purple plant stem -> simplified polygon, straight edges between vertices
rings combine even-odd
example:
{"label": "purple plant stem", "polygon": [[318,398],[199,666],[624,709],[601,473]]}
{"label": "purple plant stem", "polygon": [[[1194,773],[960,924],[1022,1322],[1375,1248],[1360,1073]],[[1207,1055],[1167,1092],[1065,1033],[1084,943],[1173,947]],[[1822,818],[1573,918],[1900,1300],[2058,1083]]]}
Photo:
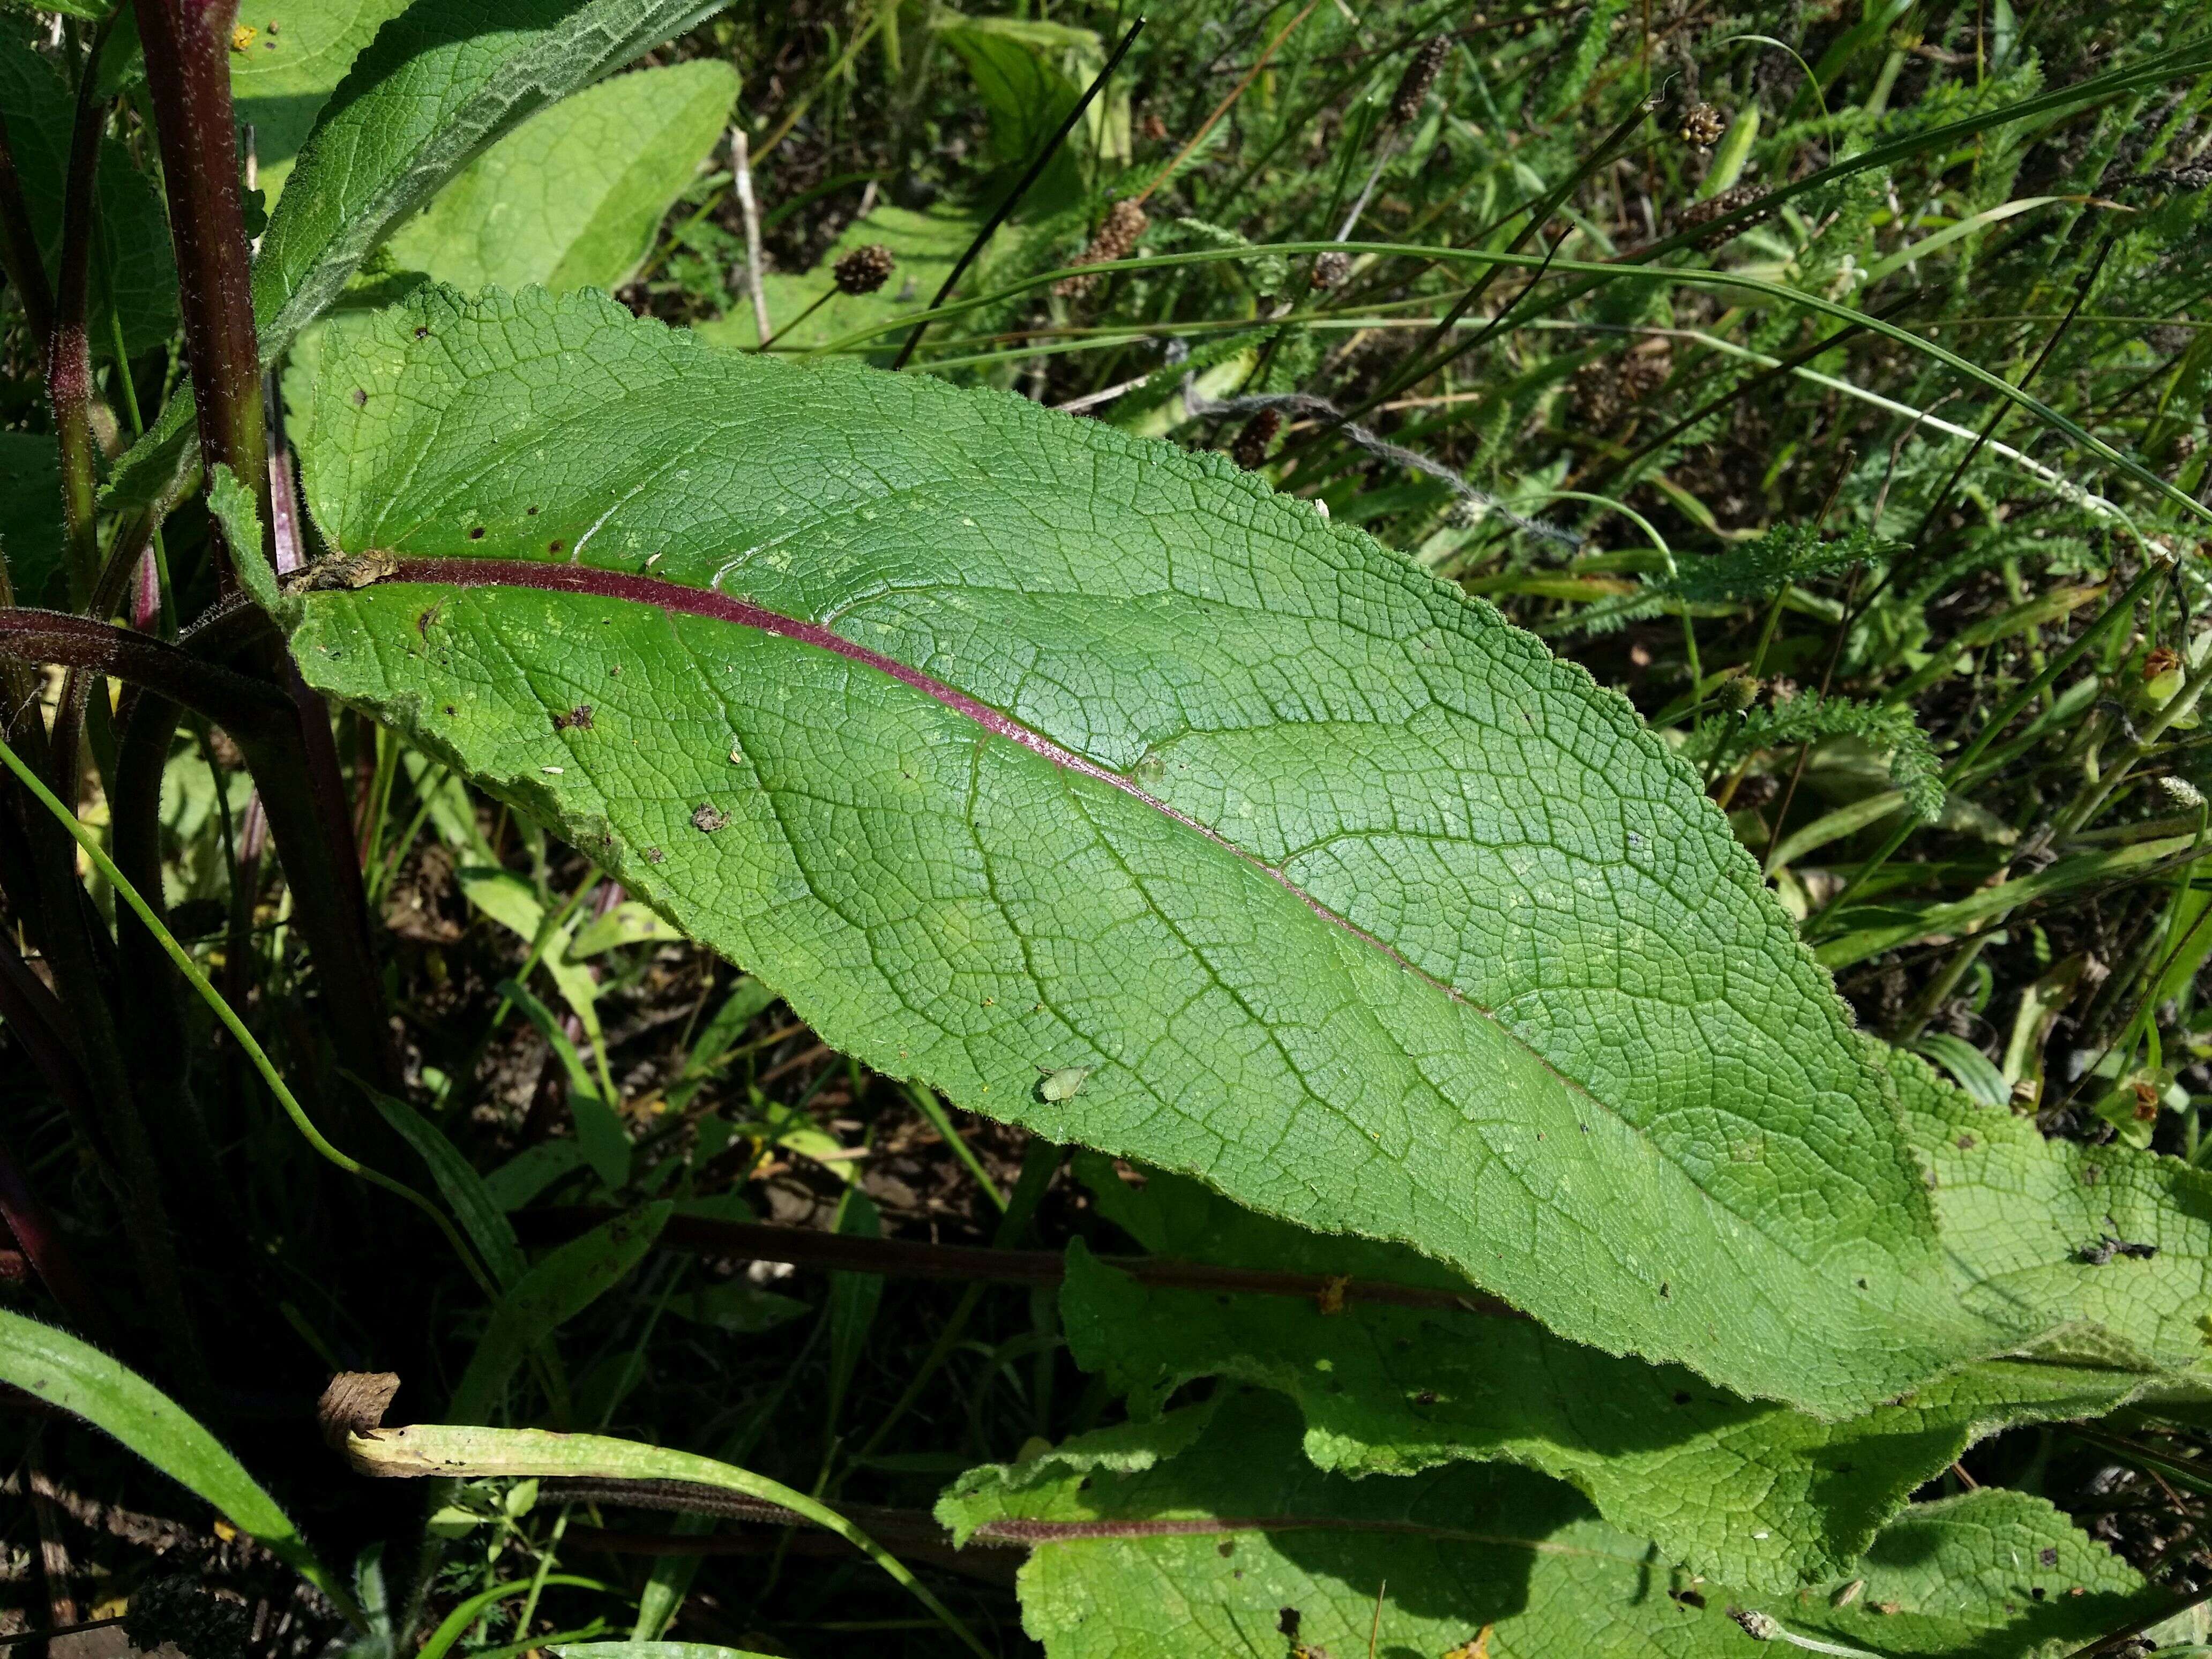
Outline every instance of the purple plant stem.
{"label": "purple plant stem", "polygon": [[204,661],[180,648],[141,633],[86,617],[32,609],[0,610],[0,654],[31,664],[58,664],[112,676],[156,691],[170,700],[209,717],[241,738],[286,720],[291,711],[290,701],[278,687],[233,669]]}
{"label": "purple plant stem", "polygon": [[[204,467],[227,463],[256,497],[265,538],[272,522],[260,367],[251,296],[251,254],[245,228],[228,63],[236,0],[135,0],[162,161],[179,280],[180,307]],[[226,567],[218,574],[224,592],[235,579]],[[261,550],[232,549],[233,558]]]}
{"label": "purple plant stem", "polygon": [[[46,344],[46,379],[59,452],[68,572],[73,600],[81,607],[89,604],[99,572],[96,505],[97,477],[90,423],[92,380],[87,322],[96,180],[106,112],[97,93],[98,71],[111,25],[104,21],[94,34],[82,70],[76,100],[64,198],[61,249]],[[55,757],[63,768],[74,766],[74,744]]]}

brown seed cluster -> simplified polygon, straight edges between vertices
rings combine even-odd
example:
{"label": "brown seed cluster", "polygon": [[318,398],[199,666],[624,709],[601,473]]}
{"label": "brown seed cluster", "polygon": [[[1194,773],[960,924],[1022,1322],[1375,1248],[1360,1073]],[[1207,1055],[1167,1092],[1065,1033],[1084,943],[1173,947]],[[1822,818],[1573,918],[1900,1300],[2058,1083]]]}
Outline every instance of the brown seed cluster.
{"label": "brown seed cluster", "polygon": [[1282,421],[1279,412],[1272,409],[1263,409],[1255,413],[1243,426],[1231,448],[1231,457],[1239,467],[1248,471],[1255,471],[1264,465],[1268,449],[1280,430]]}
{"label": "brown seed cluster", "polygon": [[1726,117],[1711,102],[1699,101],[1686,112],[1678,130],[1678,137],[1684,143],[1700,149],[1709,149],[1724,135],[1727,125]]}
{"label": "brown seed cluster", "polygon": [[[1115,203],[1088,246],[1072,263],[1081,267],[1126,258],[1133,252],[1150,221],[1141,208],[1132,200]],[[1054,287],[1054,292],[1065,297],[1088,293],[1097,279],[1087,275],[1075,275],[1061,279]]]}
{"label": "brown seed cluster", "polygon": [[1577,422],[1590,431],[1610,431],[1632,406],[1664,386],[1673,369],[1670,342],[1662,337],[1646,341],[1620,357],[1599,360],[1583,365],[1575,374],[1572,409]]}
{"label": "brown seed cluster", "polygon": [[[1697,229],[1758,199],[1766,192],[1756,184],[1741,183],[1711,198],[1683,207],[1675,216],[1678,227],[1684,230]],[[1755,218],[1699,240],[1698,246],[1704,246],[1725,240],[1757,222]]]}
{"label": "brown seed cluster", "polygon": [[1326,290],[1340,286],[1349,276],[1352,259],[1348,252],[1330,250],[1317,255],[1313,263],[1310,279],[1313,289]]}
{"label": "brown seed cluster", "polygon": [[836,289],[848,295],[858,295],[873,293],[883,287],[896,268],[896,261],[890,249],[882,244],[870,244],[854,249],[837,260],[832,269]]}
{"label": "brown seed cluster", "polygon": [[1404,125],[1417,117],[1437,81],[1450,50],[1449,36],[1437,36],[1423,42],[1408,63],[1393,95],[1389,118],[1391,125]]}

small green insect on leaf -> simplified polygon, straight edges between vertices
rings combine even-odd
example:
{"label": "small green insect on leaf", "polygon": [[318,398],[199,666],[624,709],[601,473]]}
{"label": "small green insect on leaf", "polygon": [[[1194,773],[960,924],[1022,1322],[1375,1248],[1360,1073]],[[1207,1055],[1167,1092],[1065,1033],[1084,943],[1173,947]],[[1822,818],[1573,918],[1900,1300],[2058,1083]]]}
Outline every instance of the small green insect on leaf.
{"label": "small green insect on leaf", "polygon": [[1069,1100],[1079,1093],[1092,1068],[1088,1066],[1069,1066],[1054,1069],[1039,1068],[1042,1073],[1037,1090],[1039,1098],[1048,1103],[1058,1103]]}

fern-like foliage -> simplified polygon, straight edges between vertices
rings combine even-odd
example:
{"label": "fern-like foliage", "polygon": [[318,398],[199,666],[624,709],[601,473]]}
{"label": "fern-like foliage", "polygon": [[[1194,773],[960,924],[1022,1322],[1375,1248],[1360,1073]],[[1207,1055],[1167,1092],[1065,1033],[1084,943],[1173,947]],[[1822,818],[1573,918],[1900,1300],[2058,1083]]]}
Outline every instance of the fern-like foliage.
{"label": "fern-like foliage", "polygon": [[1856,736],[1888,754],[1892,780],[1905,795],[1909,811],[1925,821],[1939,817],[1945,801],[1941,763],[1908,707],[1802,692],[1750,708],[1739,716],[1718,718],[1704,723],[1689,743],[1688,755],[1708,764],[1729,765],[1758,750],[1840,736]]}
{"label": "fern-like foliage", "polygon": [[1662,614],[1672,602],[1692,604],[1767,599],[1790,584],[1834,574],[1884,555],[1898,546],[1860,527],[1833,541],[1825,541],[1813,526],[1784,523],[1720,554],[1684,561],[1674,574],[1649,580],[1636,592],[1590,606],[1576,619],[1575,628],[1591,634],[1607,632]]}

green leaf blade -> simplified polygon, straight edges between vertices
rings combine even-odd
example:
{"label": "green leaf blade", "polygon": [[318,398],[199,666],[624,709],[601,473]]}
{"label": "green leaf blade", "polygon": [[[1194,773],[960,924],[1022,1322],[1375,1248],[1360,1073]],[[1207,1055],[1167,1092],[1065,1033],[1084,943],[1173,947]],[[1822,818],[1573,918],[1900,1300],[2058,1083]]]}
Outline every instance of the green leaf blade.
{"label": "green leaf blade", "polygon": [[370,251],[476,155],[532,114],[718,10],[719,0],[417,0],[377,33],[324,106],[262,240],[254,272],[254,301],[264,362],[274,357],[333,301]]}
{"label": "green leaf blade", "polygon": [[423,213],[401,228],[388,246],[392,262],[465,289],[542,284],[557,293],[586,286],[614,289],[644,258],[659,221],[723,132],[739,88],[736,71],[720,61],[697,60],[612,77],[542,111],[487,150],[443,189]]}
{"label": "green leaf blade", "polygon": [[[424,558],[493,557],[650,576],[629,599],[511,586],[394,583],[312,596],[294,647],[311,682],[383,715],[568,835],[675,922],[756,971],[838,1048],[977,1109],[1201,1177],[1244,1203],[1310,1227],[1413,1242],[1579,1341],[1686,1364],[1741,1390],[1843,1415],[2002,1345],[2010,1328],[1962,1314],[1941,1290],[1927,1194],[1832,992],[1692,781],[1610,693],[1396,556],[1224,468],[1001,397],[856,371],[812,373],[712,352],[592,299],[429,295],[384,318],[325,369],[309,468],[311,502],[333,546]],[[1041,1099],[1039,1073],[1090,1067],[1072,1098]]]}
{"label": "green leaf blade", "polygon": [[321,1565],[288,1515],[215,1437],[163,1393],[125,1366],[71,1335],[0,1308],[0,1380],[98,1426],[141,1458],[220,1510],[236,1528],[259,1540],[351,1614],[356,1612],[341,1583]]}

